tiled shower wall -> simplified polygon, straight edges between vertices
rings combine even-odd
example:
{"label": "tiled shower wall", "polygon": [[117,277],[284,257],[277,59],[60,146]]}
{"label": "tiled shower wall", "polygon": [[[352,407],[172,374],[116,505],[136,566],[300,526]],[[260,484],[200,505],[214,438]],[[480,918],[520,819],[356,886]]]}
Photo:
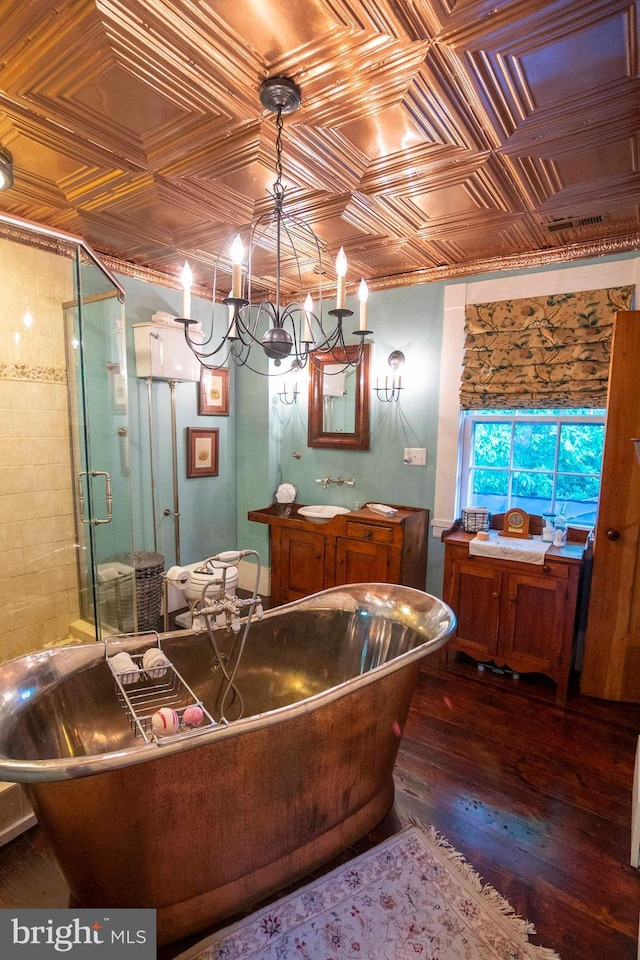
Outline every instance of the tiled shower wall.
{"label": "tiled shower wall", "polygon": [[68,636],[70,623],[79,616],[67,395],[67,385],[62,304],[73,299],[72,261],[58,255],[0,238],[0,661],[53,643]]}

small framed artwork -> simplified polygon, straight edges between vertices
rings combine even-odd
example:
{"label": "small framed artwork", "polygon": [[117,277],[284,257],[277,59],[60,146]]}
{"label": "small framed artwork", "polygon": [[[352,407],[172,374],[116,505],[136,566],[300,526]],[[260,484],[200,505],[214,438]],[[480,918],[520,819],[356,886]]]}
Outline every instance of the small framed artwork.
{"label": "small framed artwork", "polygon": [[208,415],[229,416],[229,368],[223,368],[212,370],[202,367],[200,377],[198,392],[198,415]]}
{"label": "small framed artwork", "polygon": [[187,478],[218,476],[219,430],[217,428],[209,429],[187,428]]}

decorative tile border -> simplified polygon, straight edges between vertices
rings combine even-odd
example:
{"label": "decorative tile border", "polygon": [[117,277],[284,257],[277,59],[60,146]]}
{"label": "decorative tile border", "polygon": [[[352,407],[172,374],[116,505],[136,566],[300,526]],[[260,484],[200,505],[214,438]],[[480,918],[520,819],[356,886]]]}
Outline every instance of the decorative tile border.
{"label": "decorative tile border", "polygon": [[34,364],[6,362],[0,362],[0,380],[13,380],[37,382],[62,383],[67,383],[67,371],[63,368]]}

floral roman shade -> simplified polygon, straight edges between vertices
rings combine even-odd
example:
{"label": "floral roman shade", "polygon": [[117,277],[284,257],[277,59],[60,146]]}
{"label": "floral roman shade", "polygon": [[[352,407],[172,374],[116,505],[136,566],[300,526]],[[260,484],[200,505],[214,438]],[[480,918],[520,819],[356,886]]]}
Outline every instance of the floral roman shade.
{"label": "floral roman shade", "polygon": [[634,286],[469,305],[466,307],[464,361],[459,403],[463,409],[501,408],[505,409],[606,407],[611,340],[616,312],[630,309]]}

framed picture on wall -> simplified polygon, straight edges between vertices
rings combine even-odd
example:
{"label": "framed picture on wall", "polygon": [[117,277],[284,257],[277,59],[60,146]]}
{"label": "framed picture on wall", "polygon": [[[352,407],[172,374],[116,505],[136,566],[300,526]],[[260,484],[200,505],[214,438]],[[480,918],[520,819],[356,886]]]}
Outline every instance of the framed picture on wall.
{"label": "framed picture on wall", "polygon": [[202,367],[198,389],[198,415],[208,415],[229,416],[229,368],[223,368],[212,370]]}
{"label": "framed picture on wall", "polygon": [[218,476],[219,446],[219,432],[217,428],[209,429],[187,428],[187,478]]}

